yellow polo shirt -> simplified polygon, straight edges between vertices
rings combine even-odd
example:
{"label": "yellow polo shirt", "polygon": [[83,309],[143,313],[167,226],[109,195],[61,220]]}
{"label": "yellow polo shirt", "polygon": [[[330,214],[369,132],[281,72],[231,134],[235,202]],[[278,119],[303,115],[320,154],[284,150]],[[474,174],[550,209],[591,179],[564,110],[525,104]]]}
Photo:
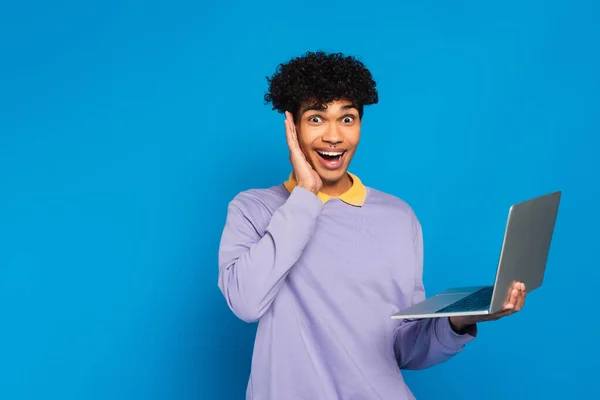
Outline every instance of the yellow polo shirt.
{"label": "yellow polo shirt", "polygon": [[[333,198],[338,198],[348,204],[355,206],[362,206],[364,203],[366,198],[367,192],[366,188],[358,177],[353,174],[348,172],[349,175],[352,181],[352,187],[339,196],[330,196],[324,193],[320,192],[317,195],[320,200],[324,203]],[[296,185],[297,187],[297,182],[292,171],[288,180],[283,184],[290,193]]]}

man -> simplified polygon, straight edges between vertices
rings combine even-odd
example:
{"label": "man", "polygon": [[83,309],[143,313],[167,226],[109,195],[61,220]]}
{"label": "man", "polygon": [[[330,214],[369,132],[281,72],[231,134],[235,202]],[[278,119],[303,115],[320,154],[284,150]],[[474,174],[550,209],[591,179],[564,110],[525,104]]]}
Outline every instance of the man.
{"label": "man", "polygon": [[449,360],[476,336],[476,323],[505,316],[522,309],[525,298],[524,285],[516,284],[505,310],[496,315],[481,317],[459,317],[404,321],[391,320],[390,316],[399,309],[425,299],[423,284],[423,241],[420,223],[410,207],[402,200],[364,185],[348,168],[358,146],[364,107],[378,102],[376,86],[368,69],[357,59],[339,54],[308,53],[282,65],[268,81],[270,85],[265,100],[286,115],[285,127],[292,171],[289,180],[272,188],[246,190],[230,202],[219,253],[219,286],[231,310],[245,322],[259,321],[246,398],[258,400],[290,400],[295,399],[394,400],[414,398],[402,377],[400,369],[421,369]]}

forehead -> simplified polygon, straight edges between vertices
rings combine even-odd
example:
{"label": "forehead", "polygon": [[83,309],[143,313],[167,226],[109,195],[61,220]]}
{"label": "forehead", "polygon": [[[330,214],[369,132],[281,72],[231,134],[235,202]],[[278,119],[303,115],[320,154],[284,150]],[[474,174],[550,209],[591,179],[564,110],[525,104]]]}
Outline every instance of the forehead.
{"label": "forehead", "polygon": [[301,114],[313,111],[328,113],[335,113],[346,112],[350,110],[357,110],[356,105],[352,101],[341,99],[343,100],[336,100],[326,104],[320,104],[308,103],[302,106],[300,109]]}

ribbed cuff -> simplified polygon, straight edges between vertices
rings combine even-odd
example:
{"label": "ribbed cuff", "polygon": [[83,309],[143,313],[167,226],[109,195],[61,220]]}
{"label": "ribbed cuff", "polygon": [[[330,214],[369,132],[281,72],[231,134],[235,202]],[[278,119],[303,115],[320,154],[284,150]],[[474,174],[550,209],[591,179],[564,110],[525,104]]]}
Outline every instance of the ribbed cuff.
{"label": "ribbed cuff", "polygon": [[324,207],[324,203],[313,193],[297,185],[292,191],[286,203],[286,206],[295,211],[300,211],[315,219],[319,216]]}
{"label": "ribbed cuff", "polygon": [[443,346],[453,351],[461,350],[464,346],[475,338],[477,334],[477,326],[473,325],[472,329],[464,334],[457,334],[452,328],[448,317],[443,317],[436,320],[435,329],[435,333],[438,340]]}

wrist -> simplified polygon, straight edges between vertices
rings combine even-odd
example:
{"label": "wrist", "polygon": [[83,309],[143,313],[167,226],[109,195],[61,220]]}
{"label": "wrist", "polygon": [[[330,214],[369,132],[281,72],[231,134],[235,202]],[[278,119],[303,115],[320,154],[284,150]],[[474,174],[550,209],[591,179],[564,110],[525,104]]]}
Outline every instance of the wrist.
{"label": "wrist", "polygon": [[451,329],[457,334],[461,335],[465,333],[466,333],[473,324],[473,323],[460,317],[450,317],[448,318]]}
{"label": "wrist", "polygon": [[318,195],[319,190],[313,185],[301,183],[302,182],[298,182],[298,186],[299,186],[308,191],[316,195]]}

